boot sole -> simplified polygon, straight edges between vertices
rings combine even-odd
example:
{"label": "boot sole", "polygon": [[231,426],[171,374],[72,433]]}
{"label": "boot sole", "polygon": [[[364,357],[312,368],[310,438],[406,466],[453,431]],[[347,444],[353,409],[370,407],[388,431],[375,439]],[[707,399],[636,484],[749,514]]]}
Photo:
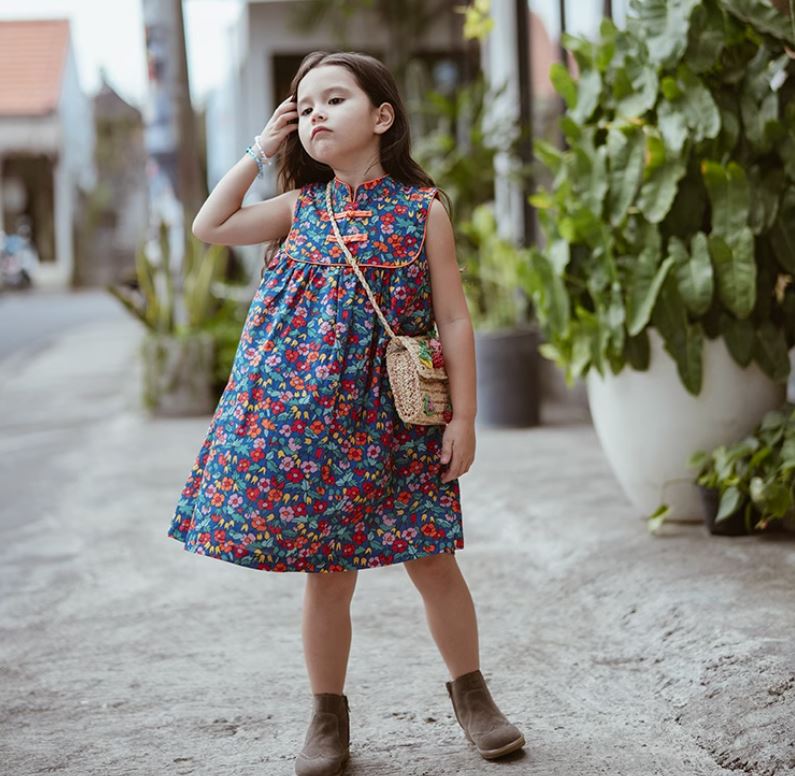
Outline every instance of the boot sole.
{"label": "boot sole", "polygon": [[525,746],[526,742],[524,736],[522,735],[517,739],[499,748],[490,750],[479,749],[472,738],[468,735],[467,736],[468,740],[475,745],[480,755],[486,759],[494,759],[513,752]]}
{"label": "boot sole", "polygon": [[[333,773],[328,774],[328,776],[343,776],[345,770],[348,762],[350,758],[350,752],[346,751],[341,761],[339,769]],[[298,772],[294,770],[294,774]]]}

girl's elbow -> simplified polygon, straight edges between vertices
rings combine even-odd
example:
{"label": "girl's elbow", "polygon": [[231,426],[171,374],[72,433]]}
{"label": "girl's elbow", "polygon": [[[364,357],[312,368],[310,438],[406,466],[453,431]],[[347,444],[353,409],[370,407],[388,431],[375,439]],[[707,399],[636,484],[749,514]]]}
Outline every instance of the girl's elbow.
{"label": "girl's elbow", "polygon": [[212,235],[210,230],[196,219],[194,219],[191,229],[192,233],[195,237],[203,242],[210,243],[213,241]]}

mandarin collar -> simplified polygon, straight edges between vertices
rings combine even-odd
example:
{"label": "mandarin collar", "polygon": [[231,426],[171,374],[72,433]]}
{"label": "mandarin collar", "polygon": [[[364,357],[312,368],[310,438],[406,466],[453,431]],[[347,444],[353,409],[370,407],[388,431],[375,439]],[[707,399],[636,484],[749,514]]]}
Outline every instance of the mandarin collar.
{"label": "mandarin collar", "polygon": [[365,181],[359,184],[354,191],[353,187],[348,183],[335,176],[333,189],[334,199],[335,202],[350,202],[359,201],[380,193],[394,185],[394,180],[387,172],[385,174]]}

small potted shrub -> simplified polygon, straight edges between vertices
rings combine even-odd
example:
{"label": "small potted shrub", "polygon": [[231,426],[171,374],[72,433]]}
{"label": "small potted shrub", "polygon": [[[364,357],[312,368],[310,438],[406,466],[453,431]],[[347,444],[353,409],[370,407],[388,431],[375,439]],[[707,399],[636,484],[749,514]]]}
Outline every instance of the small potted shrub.
{"label": "small potted shrub", "polygon": [[[786,402],[781,408],[768,412],[753,433],[731,444],[719,446],[710,452],[698,451],[690,457],[689,466],[697,471],[696,480],[705,502],[705,518],[707,527],[711,534],[736,535],[754,533],[777,528],[795,528],[795,404]],[[663,522],[666,512],[663,504],[655,516],[656,526]]]}
{"label": "small potted shrub", "polygon": [[471,220],[462,223],[460,228],[470,247],[461,251],[464,267],[464,288],[473,322],[477,355],[478,421],[484,425],[510,427],[534,426],[540,422],[539,367],[538,351],[540,335],[536,321],[527,317],[528,300],[521,289],[520,277],[528,261],[528,250],[517,247],[510,241],[498,236],[493,203],[483,203],[474,209]]}
{"label": "small potted shrub", "polygon": [[[213,284],[225,268],[228,251],[224,246],[212,245],[207,247],[191,234],[186,236],[186,249],[179,273],[175,278],[171,268],[172,259],[167,225],[161,224],[159,232],[158,261],[149,257],[148,246],[142,245],[136,253],[136,289],[120,285],[107,285],[106,289],[122,303],[128,311],[144,324],[146,331],[141,347],[143,370],[143,405],[155,416],[186,416],[210,414],[217,403],[216,382],[216,338],[209,327],[217,323],[219,301],[213,293]],[[178,307],[184,314],[184,322],[178,321]]]}

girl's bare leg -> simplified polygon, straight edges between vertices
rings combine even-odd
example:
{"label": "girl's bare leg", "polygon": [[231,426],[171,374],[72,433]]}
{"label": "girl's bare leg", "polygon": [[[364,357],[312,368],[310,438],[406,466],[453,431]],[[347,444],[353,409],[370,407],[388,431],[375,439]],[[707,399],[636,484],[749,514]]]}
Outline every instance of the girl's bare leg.
{"label": "girl's bare leg", "polygon": [[423,598],[426,616],[430,631],[447,666],[452,680],[466,673],[479,669],[479,650],[477,620],[473,601],[467,584],[453,554],[442,553],[409,561],[404,564],[411,579]]}
{"label": "girl's bare leg", "polygon": [[351,641],[351,630],[350,607],[359,571],[345,571],[325,573],[307,573],[302,620],[302,633],[305,659],[311,687],[313,693],[343,693]]}
{"label": "girl's bare leg", "polygon": [[475,610],[468,587],[460,571],[454,555],[440,553],[405,563],[412,580],[422,595],[430,629],[450,672],[450,682],[445,682],[457,721],[483,757],[490,759],[513,752],[525,745],[525,739],[522,733],[502,712],[492,698],[488,685],[480,671],[478,656],[478,638]]}

